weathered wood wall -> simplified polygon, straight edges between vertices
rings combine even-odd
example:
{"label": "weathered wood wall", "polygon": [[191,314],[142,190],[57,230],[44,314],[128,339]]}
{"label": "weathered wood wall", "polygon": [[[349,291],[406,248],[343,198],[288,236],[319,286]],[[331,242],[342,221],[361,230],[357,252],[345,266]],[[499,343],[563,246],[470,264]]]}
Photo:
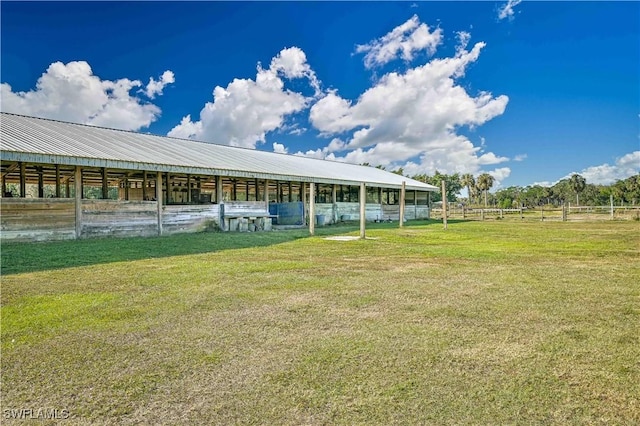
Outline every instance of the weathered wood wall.
{"label": "weathered wood wall", "polygon": [[75,205],[73,199],[37,199],[15,198],[2,198],[0,205],[0,235],[2,240],[23,241],[35,241],[69,239],[75,238]]}
{"label": "weathered wood wall", "polygon": [[[68,239],[75,239],[75,201],[71,199],[41,199],[3,198],[0,204],[1,240],[34,241]],[[81,204],[81,238],[89,238],[103,236],[151,236],[158,235],[157,205],[155,201],[85,200]],[[174,205],[162,206],[162,234],[197,232],[220,227],[220,206],[216,204],[205,205]],[[343,220],[359,220],[359,203],[323,203],[315,205],[315,214],[324,216],[323,225]],[[366,204],[366,219],[370,221],[377,220],[399,220],[399,205]],[[241,214],[249,217],[266,213],[266,206],[264,202],[226,202],[225,213]],[[429,207],[408,205],[405,210],[405,219],[429,219]]]}
{"label": "weathered wood wall", "polygon": [[[2,198],[0,205],[1,232],[0,239],[8,241],[38,241],[76,238],[75,226],[76,220],[74,199],[42,199]],[[157,203],[153,201],[85,200],[81,201],[81,238],[91,238],[105,236],[158,236]],[[205,231],[219,226],[219,205],[209,205],[179,205],[163,206],[162,211],[163,234]]]}
{"label": "weathered wood wall", "polygon": [[82,238],[88,238],[102,236],[150,236],[157,235],[157,216],[156,203],[152,201],[128,201],[106,200],[90,200],[84,199],[82,203]]}
{"label": "weathered wood wall", "polygon": [[199,232],[217,227],[219,227],[219,205],[215,204],[209,204],[207,205],[172,205],[164,206],[162,215],[163,223],[163,234],[187,233],[192,232]]}

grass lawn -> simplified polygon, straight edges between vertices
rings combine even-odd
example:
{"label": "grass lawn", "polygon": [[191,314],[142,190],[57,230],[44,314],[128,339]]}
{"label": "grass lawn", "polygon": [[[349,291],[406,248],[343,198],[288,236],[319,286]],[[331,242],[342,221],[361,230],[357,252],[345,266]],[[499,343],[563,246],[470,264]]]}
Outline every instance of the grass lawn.
{"label": "grass lawn", "polygon": [[68,409],[71,424],[403,424],[640,424],[640,225],[636,222],[450,222],[448,231],[436,222],[415,222],[400,230],[387,223],[368,227],[368,240],[332,241],[322,237],[331,233],[358,235],[356,227],[320,228],[315,238],[298,231],[245,234],[209,233],[173,237],[2,245],[1,346],[2,423],[20,409]]}

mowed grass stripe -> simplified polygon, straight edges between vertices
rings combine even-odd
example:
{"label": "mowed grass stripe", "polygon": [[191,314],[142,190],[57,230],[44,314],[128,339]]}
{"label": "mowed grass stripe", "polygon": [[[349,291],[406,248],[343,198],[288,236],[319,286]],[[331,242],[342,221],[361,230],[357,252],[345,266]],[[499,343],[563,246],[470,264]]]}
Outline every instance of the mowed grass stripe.
{"label": "mowed grass stripe", "polygon": [[[171,424],[500,424],[526,423],[627,424],[640,422],[640,229],[635,222],[565,223],[453,222],[445,232],[439,223],[417,223],[401,229],[384,226],[370,229],[366,241],[335,241],[284,233],[261,234],[259,247],[249,247],[254,234],[203,234],[156,239],[89,242],[103,252],[79,266],[87,242],[3,246],[3,265],[38,265],[2,276],[2,408],[56,407],[68,409],[77,422]],[[147,258],[135,250],[145,242],[155,247]],[[70,253],[67,266],[58,254]],[[356,236],[355,228],[337,229]]]}

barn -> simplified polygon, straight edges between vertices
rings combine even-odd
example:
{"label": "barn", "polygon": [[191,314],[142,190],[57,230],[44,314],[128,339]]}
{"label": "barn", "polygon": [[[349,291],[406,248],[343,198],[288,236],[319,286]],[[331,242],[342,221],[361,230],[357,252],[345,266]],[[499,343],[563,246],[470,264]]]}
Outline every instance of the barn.
{"label": "barn", "polygon": [[0,112],[0,133],[2,196],[0,207],[2,241],[29,241],[86,238],[104,236],[146,236],[210,230],[233,231],[267,231],[276,228],[308,226],[312,234],[315,227],[351,220],[360,220],[362,230],[366,221],[373,221],[429,218],[429,193],[438,189],[434,186],[376,168],[148,134],[97,127]]}

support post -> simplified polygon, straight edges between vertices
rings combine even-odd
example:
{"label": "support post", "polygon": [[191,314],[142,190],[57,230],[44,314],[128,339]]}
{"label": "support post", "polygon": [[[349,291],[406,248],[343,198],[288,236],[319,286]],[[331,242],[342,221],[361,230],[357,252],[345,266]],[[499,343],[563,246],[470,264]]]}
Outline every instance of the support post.
{"label": "support post", "polygon": [[259,181],[256,177],[254,180],[255,190],[255,201],[259,201],[260,199],[259,185]]}
{"label": "support post", "polygon": [[338,216],[337,195],[337,185],[333,183],[332,188],[332,223],[335,223],[334,224],[338,222]]}
{"label": "support post", "polygon": [[310,235],[315,235],[315,183],[311,181],[310,185],[309,206],[309,229]]}
{"label": "support post", "polygon": [[447,228],[447,207],[446,188],[446,184],[444,178],[441,183],[442,197],[442,218],[445,231]]}
{"label": "support post", "polygon": [[[163,203],[169,204],[172,200],[172,193],[170,185],[170,175],[171,174],[167,173],[164,176],[165,184],[166,192],[165,190],[166,196],[165,200],[163,198]],[[162,176],[163,176],[160,172],[159,177],[160,175],[160,188],[162,188]],[[162,191],[161,194],[162,196]]]}
{"label": "support post", "polygon": [[404,223],[405,211],[406,189],[406,181],[403,181],[402,183],[400,195],[400,202],[399,223],[399,227],[402,228]]}
{"label": "support post", "polygon": [[76,239],[81,238],[82,226],[82,170],[80,166],[76,166],[75,171],[74,184],[75,194],[75,233]]}
{"label": "support post", "polygon": [[[102,182],[102,199],[107,199],[108,197],[108,187],[107,170],[104,166],[101,170]],[[127,192],[128,192],[127,188],[127,184],[128,184],[126,177],[125,180],[125,200],[128,199]]]}
{"label": "support post", "polygon": [[363,181],[360,185],[360,194],[359,198],[360,210],[360,239],[366,239],[366,185]]}
{"label": "support post", "polygon": [[44,183],[43,168],[41,167],[37,167],[38,177],[38,198],[44,198]]}
{"label": "support post", "polygon": [[307,204],[306,193],[306,183],[302,182],[300,184],[300,198],[302,202],[303,210],[303,215],[302,219],[303,223],[307,217],[307,213],[308,215],[306,204]]}
{"label": "support post", "polygon": [[189,174],[187,174],[187,184],[186,182],[187,188],[187,203],[190,204],[191,204],[192,200],[191,189],[191,175]]}
{"label": "support post", "polygon": [[[162,173],[158,171],[156,179],[156,192],[157,214],[157,225],[158,235],[161,236],[163,232],[162,221],[162,207],[163,203],[162,184]],[[169,192],[169,188],[167,185],[167,193]]]}
{"label": "support post", "polygon": [[217,175],[215,178],[216,204],[217,203],[219,207],[219,225],[220,229],[224,231],[226,230],[224,214],[224,207],[222,176]]}
{"label": "support post", "polygon": [[147,172],[145,171],[143,171],[143,175],[142,192],[142,200],[145,201],[147,200],[146,192],[147,182]]}
{"label": "support post", "polygon": [[263,197],[265,205],[265,208],[268,212],[269,208],[269,189],[268,191],[269,185],[269,180],[265,180],[264,183],[264,190]]}
{"label": "support post", "polygon": [[61,194],[60,181],[60,165],[56,163],[55,168],[55,178],[56,182],[55,187],[55,196],[56,198],[60,198]]}
{"label": "support post", "polygon": [[25,198],[26,196],[26,166],[24,162],[20,162],[20,197]]}
{"label": "support post", "polygon": [[220,176],[215,176],[216,199],[216,203],[221,204],[223,201],[223,194],[222,177]]}

